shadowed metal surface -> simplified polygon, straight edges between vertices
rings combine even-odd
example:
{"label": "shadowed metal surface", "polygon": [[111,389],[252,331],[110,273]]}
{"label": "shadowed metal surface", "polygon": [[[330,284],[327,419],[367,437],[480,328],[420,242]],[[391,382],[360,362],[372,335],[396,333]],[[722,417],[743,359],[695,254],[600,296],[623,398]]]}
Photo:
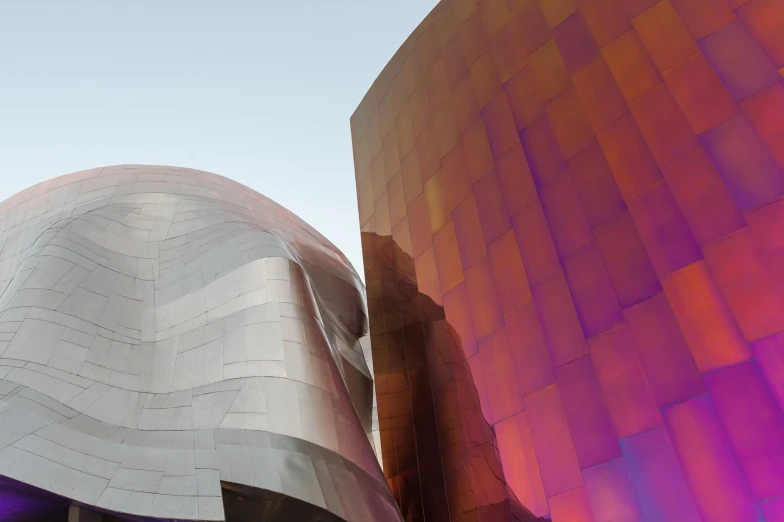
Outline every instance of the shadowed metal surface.
{"label": "shadowed metal surface", "polygon": [[363,288],[350,264],[333,245],[293,214],[256,192],[217,175],[187,169],[122,165],[72,174],[32,187],[0,204],[0,453],[1,475],[103,510],[145,517],[210,520],[225,520],[220,481],[267,490],[307,502],[348,521],[394,521],[401,520],[373,451],[374,403],[369,347],[359,341],[367,331]]}

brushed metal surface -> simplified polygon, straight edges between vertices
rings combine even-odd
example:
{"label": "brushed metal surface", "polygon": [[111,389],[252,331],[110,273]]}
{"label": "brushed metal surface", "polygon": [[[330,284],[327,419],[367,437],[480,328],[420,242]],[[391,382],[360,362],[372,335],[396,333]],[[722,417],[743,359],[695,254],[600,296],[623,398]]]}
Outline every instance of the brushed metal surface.
{"label": "brushed metal surface", "polygon": [[282,494],[351,522],[401,520],[373,450],[378,438],[370,347],[359,342],[367,330],[364,290],[354,270],[339,251],[306,223],[260,194],[215,174],[179,168],[127,165],[74,173],[31,187],[0,204],[0,475],[96,508],[141,517],[211,520],[225,520],[221,481]]}

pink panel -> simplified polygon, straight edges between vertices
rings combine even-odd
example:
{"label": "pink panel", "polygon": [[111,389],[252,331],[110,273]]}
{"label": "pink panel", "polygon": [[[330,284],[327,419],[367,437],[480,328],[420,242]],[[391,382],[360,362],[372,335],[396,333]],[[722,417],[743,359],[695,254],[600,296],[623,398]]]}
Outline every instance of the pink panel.
{"label": "pink panel", "polygon": [[622,440],[621,444],[634,487],[646,522],[670,522],[674,520],[681,522],[701,522],[666,430],[661,427]]}
{"label": "pink panel", "polygon": [[[778,83],[765,90],[741,102],[742,109],[769,150],[780,166],[784,167],[784,83]],[[780,12],[784,15],[784,9]]]}
{"label": "pink panel", "polygon": [[[776,74],[776,68],[740,20],[735,20],[700,40],[699,45],[708,59],[735,100],[742,100],[772,84],[780,81]],[[733,0],[731,6],[736,7],[746,2],[742,0]]]}
{"label": "pink panel", "polygon": [[591,338],[602,333],[623,322],[623,317],[615,294],[598,249],[592,242],[562,261],[564,273],[570,288],[581,325],[586,338]]}
{"label": "pink panel", "polygon": [[482,110],[482,115],[485,122],[489,141],[494,157],[498,157],[503,153],[519,143],[516,125],[510,109],[509,103],[505,94],[502,92]]}
{"label": "pink panel", "polygon": [[643,522],[643,517],[640,510],[624,459],[620,458],[588,469],[583,472],[586,490],[591,504],[594,520],[604,522],[614,521],[623,522]]}
{"label": "pink panel", "polygon": [[754,500],[709,395],[702,395],[663,410],[663,417],[675,451],[681,463],[685,477],[703,522],[755,522]]}
{"label": "pink panel", "polygon": [[539,195],[556,248],[561,257],[565,256],[591,241],[592,235],[581,206],[576,189],[570,177],[566,176],[540,190]]}
{"label": "pink panel", "polygon": [[661,418],[654,398],[637,356],[633,341],[627,327],[624,325],[589,341],[589,347],[598,379],[601,384],[605,399],[619,437],[624,438],[661,425]]}
{"label": "pink panel", "polygon": [[623,311],[637,349],[638,355],[657,403],[661,407],[685,400],[704,392],[704,388],[690,351],[664,293],[659,294]]}
{"label": "pink panel", "polygon": [[663,180],[644,189],[627,199],[629,210],[653,265],[659,277],[663,276],[701,259],[702,254],[665,181]]}
{"label": "pink panel", "polygon": [[406,205],[404,193],[402,174],[399,169],[389,182],[387,186],[387,190],[389,201],[390,218],[392,227],[394,227],[406,216]]}
{"label": "pink panel", "polygon": [[719,290],[708,272],[704,262],[699,262],[688,266],[663,278],[662,282],[666,295],[691,351],[698,368],[702,373],[725,367],[749,359],[751,355],[748,347],[738,327]]}
{"label": "pink panel", "polygon": [[563,157],[569,159],[575,156],[589,147],[594,139],[592,126],[585,112],[581,101],[575,89],[570,88],[547,103],[545,109]]}
{"label": "pink panel", "polygon": [[592,228],[623,211],[627,207],[616,184],[604,153],[598,143],[594,142],[588,149],[569,160],[569,174],[573,181],[589,226]]}
{"label": "pink panel", "polygon": [[703,244],[743,226],[744,222],[727,188],[704,149],[700,147],[662,168],[663,174],[698,243]]}
{"label": "pink panel", "polygon": [[544,490],[548,497],[562,493],[583,485],[582,477],[560,398],[556,385],[551,385],[526,397],[524,401],[526,412],[543,482]]}
{"label": "pink panel", "polygon": [[451,221],[439,231],[433,235],[433,246],[442,292],[446,293],[450,291],[464,280],[463,269],[460,259],[454,225]]}
{"label": "pink panel", "polygon": [[478,181],[494,168],[494,163],[492,153],[487,138],[486,130],[483,121],[479,120],[472,124],[462,135],[462,140],[466,161],[466,165],[472,184]]}
{"label": "pink panel", "polygon": [[781,283],[775,276],[758,242],[749,228],[745,227],[704,246],[706,260],[746,339],[753,340],[784,330],[784,297]]}
{"label": "pink panel", "polygon": [[594,227],[619,213],[626,208],[622,197],[599,143],[595,143],[585,151],[570,160],[568,166],[570,176],[573,180],[587,220],[590,227]]}
{"label": "pink panel", "polygon": [[486,255],[486,245],[482,230],[475,199],[472,195],[464,202],[452,211],[452,215],[462,267],[466,269]]}
{"label": "pink panel", "polygon": [[408,207],[408,212],[411,236],[412,250],[413,257],[417,257],[429,247],[432,243],[432,237],[430,231],[430,223],[427,206],[427,202],[424,194],[420,194]]}
{"label": "pink panel", "polygon": [[489,243],[511,228],[510,220],[503,193],[503,189],[496,173],[491,172],[474,185],[474,192],[482,230],[484,235],[485,241]]}
{"label": "pink panel", "polygon": [[643,244],[639,234],[630,215],[627,211],[623,211],[595,228],[594,233],[597,245],[601,252],[609,276],[611,280],[621,307],[625,308],[649,297],[661,291],[661,285]]}
{"label": "pink panel", "polygon": [[777,272],[780,278],[784,279],[784,234],[780,233],[784,225],[784,199],[779,198],[746,213],[746,219],[755,235],[764,249],[770,263]]}
{"label": "pink panel", "polygon": [[582,13],[578,12],[567,18],[553,29],[554,36],[567,68],[572,75],[591,64],[599,54],[599,49],[586,23]]}
{"label": "pink panel", "polygon": [[510,312],[504,316],[505,327],[510,341],[511,352],[517,375],[521,394],[525,396],[552,383],[554,378],[547,346],[543,336],[534,304],[530,302]]}
{"label": "pink panel", "polygon": [[521,140],[531,171],[536,186],[541,188],[557,180],[566,170],[566,166],[548,118],[542,117],[520,133]]}
{"label": "pink panel", "polygon": [[[536,88],[530,67],[525,66],[504,84],[504,88],[508,98],[518,130],[523,129],[543,115],[544,108]],[[530,3],[526,5],[536,5]],[[545,40],[547,36],[545,32]]]}
{"label": "pink panel", "polygon": [[417,281],[417,285],[419,292],[432,299],[436,304],[442,304],[442,298],[435,257],[433,248],[431,246],[421,255],[415,261],[415,265]]}
{"label": "pink panel", "polygon": [[771,499],[766,499],[760,503],[760,508],[761,514],[765,519],[756,522],[779,522],[784,520],[784,496]]}
{"label": "pink panel", "polygon": [[422,193],[423,189],[423,185],[420,170],[417,151],[412,149],[402,161],[401,166],[401,170],[403,181],[406,204],[410,205],[418,195]]}
{"label": "pink panel", "polygon": [[560,267],[558,255],[553,242],[541,204],[536,203],[513,218],[512,222],[526,272],[530,284],[538,283],[558,271]]}
{"label": "pink panel", "polygon": [[740,462],[748,477],[752,492],[757,499],[780,495],[784,492],[784,476],[781,472],[784,467],[784,417],[768,386],[754,362],[746,362],[705,376],[705,382],[712,397]]}
{"label": "pink panel", "polygon": [[618,444],[616,432],[604,401],[601,388],[595,374],[593,364],[589,356],[584,356],[556,369],[556,381],[564,406],[564,410],[570,429],[580,467],[583,469],[620,457],[621,449]]}
{"label": "pink panel", "polygon": [[595,522],[592,512],[586,489],[583,487],[555,496],[549,498],[550,509],[553,522]]}
{"label": "pink panel", "polygon": [[466,270],[465,275],[467,289],[472,311],[477,338],[480,339],[498,329],[503,325],[501,306],[497,294],[489,260],[485,257]]}
{"label": "pink panel", "polygon": [[752,351],[762,372],[770,386],[781,408],[784,409],[784,333],[779,333],[755,342],[751,344]]}
{"label": "pink panel", "polygon": [[465,282],[444,296],[444,307],[447,321],[451,327],[455,329],[460,338],[460,342],[464,356],[468,358],[472,357],[478,353],[478,347],[470,303]]}
{"label": "pink panel", "polygon": [[521,503],[539,517],[548,514],[548,504],[544,491],[541,477],[527,418],[524,411],[512,417],[500,422],[494,426],[505,477],[507,482]]}
{"label": "pink panel", "polygon": [[[643,136],[659,166],[665,165],[693,150],[699,145],[695,134],[682,112],[678,107],[669,90],[665,84],[660,84],[629,103],[630,108]],[[662,133],[663,128],[668,131]]]}
{"label": "pink panel", "polygon": [[509,417],[521,411],[523,407],[522,396],[520,394],[506,330],[502,328],[480,341],[479,346],[485,375],[485,379],[490,405],[491,415],[486,419],[492,424]]}
{"label": "pink panel", "polygon": [[522,146],[518,143],[502,155],[496,159],[497,170],[510,215],[515,215],[531,205],[536,201],[537,195],[532,176]]}
{"label": "pink panel", "polygon": [[500,301],[504,312],[511,310],[526,302],[531,301],[531,292],[515,236],[514,231],[509,230],[488,245],[489,258],[492,266]]}
{"label": "pink panel", "polygon": [[395,243],[403,252],[410,256],[412,251],[410,230],[409,226],[408,217],[406,217],[392,230],[392,236]]}
{"label": "pink panel", "polygon": [[637,125],[630,114],[620,118],[597,133],[597,137],[619,188],[625,198],[659,180],[661,176],[655,160],[646,145]]}
{"label": "pink panel", "polygon": [[772,199],[784,193],[784,175],[745,116],[739,115],[701,135],[700,139],[722,177],[738,207],[743,211]]}
{"label": "pink panel", "polygon": [[420,169],[423,182],[425,182],[433,176],[440,167],[440,157],[438,149],[436,129],[432,121],[425,126],[425,128],[417,138],[416,149],[419,155]]}
{"label": "pink panel", "polygon": [[376,223],[376,233],[380,235],[391,235],[391,230],[392,230],[389,211],[388,196],[385,192],[375,206],[374,215]]}
{"label": "pink panel", "polygon": [[448,207],[450,211],[468,198],[471,194],[471,181],[466,167],[466,163],[463,146],[458,144],[447,154],[441,159],[440,184]]}
{"label": "pink panel", "polygon": [[547,342],[551,359],[555,367],[577,358],[587,353],[587,349],[578,317],[563,273],[559,272],[546,280],[532,287],[532,293],[542,327],[542,331]]}

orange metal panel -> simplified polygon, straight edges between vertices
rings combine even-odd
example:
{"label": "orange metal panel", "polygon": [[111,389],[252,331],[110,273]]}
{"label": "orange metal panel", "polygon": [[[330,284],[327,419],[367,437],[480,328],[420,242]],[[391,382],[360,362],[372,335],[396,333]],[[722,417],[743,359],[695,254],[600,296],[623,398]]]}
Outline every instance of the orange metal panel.
{"label": "orange metal panel", "polygon": [[774,522],[784,509],[784,450],[784,117],[784,9],[778,0],[442,0],[386,67],[351,119],[384,471],[407,520],[464,522],[527,521],[550,515],[555,522],[643,521]]}

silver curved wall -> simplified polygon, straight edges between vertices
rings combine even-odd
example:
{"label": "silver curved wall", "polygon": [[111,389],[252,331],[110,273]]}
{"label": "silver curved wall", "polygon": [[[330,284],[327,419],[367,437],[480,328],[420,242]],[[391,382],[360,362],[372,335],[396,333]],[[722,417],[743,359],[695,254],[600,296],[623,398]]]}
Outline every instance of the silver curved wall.
{"label": "silver curved wall", "polygon": [[224,520],[220,481],[225,481],[274,491],[317,505],[348,521],[399,521],[400,517],[372,448],[372,379],[359,338],[367,331],[363,287],[344,256],[306,223],[262,195],[220,176],[187,169],[141,166],[120,166],[75,173],[32,187],[0,204],[0,433],[0,474],[99,509],[148,517],[208,520]]}

